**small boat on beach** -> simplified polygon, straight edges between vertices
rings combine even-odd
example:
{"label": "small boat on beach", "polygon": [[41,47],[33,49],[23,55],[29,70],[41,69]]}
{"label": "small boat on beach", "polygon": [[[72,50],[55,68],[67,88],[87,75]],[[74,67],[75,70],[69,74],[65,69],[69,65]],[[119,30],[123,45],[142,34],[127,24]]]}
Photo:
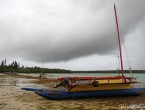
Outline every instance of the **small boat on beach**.
{"label": "small boat on beach", "polygon": [[132,75],[131,77],[126,77],[124,74],[122,59],[121,45],[120,40],[120,36],[118,22],[116,11],[116,7],[114,3],[114,8],[116,23],[118,38],[118,43],[120,55],[120,60],[121,70],[122,74],[118,76],[114,76],[96,77],[92,77],[88,76],[80,77],[79,76],[73,77],[62,77],[57,79],[60,80],[60,83],[55,85],[54,88],[58,88],[62,85],[65,89],[65,91],[50,91],[52,92],[46,91],[41,90],[43,89],[37,90],[33,89],[31,90],[36,92],[35,93],[47,99],[54,100],[72,99],[77,98],[86,98],[103,97],[107,97],[126,96],[140,96],[144,94],[145,94],[145,88],[133,88],[131,84],[138,83],[133,75],[131,69],[130,70],[130,71]]}

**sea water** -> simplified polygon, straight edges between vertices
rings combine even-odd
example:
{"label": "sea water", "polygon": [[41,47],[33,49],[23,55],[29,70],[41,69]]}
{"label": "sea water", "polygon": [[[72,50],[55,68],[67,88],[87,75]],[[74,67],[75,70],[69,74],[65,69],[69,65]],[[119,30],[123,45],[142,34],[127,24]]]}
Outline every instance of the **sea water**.
{"label": "sea water", "polygon": [[[67,77],[71,77],[76,76],[74,77],[79,76],[93,76],[97,77],[104,76],[116,76],[119,74],[113,73],[47,73],[46,75],[51,78]],[[134,76],[138,82],[145,82],[145,73],[133,73]],[[129,76],[127,77],[133,76],[129,73],[125,73],[125,76]]]}
{"label": "sea water", "polygon": [[[46,76],[49,78],[53,78],[66,77],[73,77],[76,76],[74,77],[79,76],[93,76],[97,77],[102,76],[116,76],[119,74],[115,73],[43,73],[47,75]],[[138,82],[145,82],[145,73],[133,73],[134,76]],[[38,75],[38,78],[40,74],[36,73],[32,73],[24,74],[26,73],[21,73],[21,75],[27,75],[25,76],[29,75],[27,76],[33,76],[37,77]],[[125,73],[124,75],[129,77],[133,76],[129,73]]]}

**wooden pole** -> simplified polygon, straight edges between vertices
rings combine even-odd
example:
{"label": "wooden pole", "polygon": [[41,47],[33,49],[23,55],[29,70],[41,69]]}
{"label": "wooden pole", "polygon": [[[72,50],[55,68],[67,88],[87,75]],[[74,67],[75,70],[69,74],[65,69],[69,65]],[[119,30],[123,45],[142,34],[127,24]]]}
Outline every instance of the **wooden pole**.
{"label": "wooden pole", "polygon": [[122,53],[120,40],[120,36],[119,29],[117,16],[115,3],[114,5],[114,9],[116,22],[117,31],[118,37],[118,42],[120,54],[120,58],[121,66],[122,73],[122,77],[124,77],[123,63],[122,58]]}

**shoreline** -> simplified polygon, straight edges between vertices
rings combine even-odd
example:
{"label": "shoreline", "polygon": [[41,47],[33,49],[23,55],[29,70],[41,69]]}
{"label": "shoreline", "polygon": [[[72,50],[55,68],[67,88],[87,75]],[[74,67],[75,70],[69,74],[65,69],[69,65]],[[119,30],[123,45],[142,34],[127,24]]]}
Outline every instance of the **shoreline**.
{"label": "shoreline", "polygon": [[[0,90],[1,88],[0,95],[0,109],[3,110],[90,110],[103,109],[108,110],[112,109],[116,110],[121,109],[121,107],[129,106],[132,104],[140,105],[141,104],[145,106],[145,101],[144,103],[145,97],[145,95],[141,96],[121,97],[110,97],[98,98],[78,99],[54,101],[55,100],[48,100],[44,98],[39,96],[33,92],[31,91],[27,91],[21,90],[21,87],[33,87],[37,88],[44,87],[49,87],[51,82],[56,82],[57,80],[58,79],[54,79],[44,78],[40,79],[37,77],[28,76],[18,75],[10,75],[0,74],[0,81],[3,79],[3,80],[8,81],[9,85],[5,82],[0,82],[0,83],[6,83],[4,86],[0,85]],[[137,87],[141,86],[145,87],[145,83],[140,83],[135,86]]]}

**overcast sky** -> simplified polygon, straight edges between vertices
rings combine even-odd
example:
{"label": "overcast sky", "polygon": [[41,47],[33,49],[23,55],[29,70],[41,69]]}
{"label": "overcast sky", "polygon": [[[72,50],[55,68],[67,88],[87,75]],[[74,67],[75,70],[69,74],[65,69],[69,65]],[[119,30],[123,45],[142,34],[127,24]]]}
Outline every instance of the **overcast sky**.
{"label": "overcast sky", "polygon": [[119,66],[117,57],[118,53],[117,35],[116,28],[114,12],[114,3],[116,4],[117,12],[118,17],[120,26],[121,40],[123,55],[124,69],[128,69],[127,55],[128,56],[129,64],[133,69],[145,69],[145,49],[144,51],[145,43],[145,0],[0,0],[0,61],[6,59],[8,64],[15,60],[20,62],[20,66],[37,66],[41,67],[44,60],[43,66],[49,68],[60,68],[72,70],[100,70],[117,69]]}

